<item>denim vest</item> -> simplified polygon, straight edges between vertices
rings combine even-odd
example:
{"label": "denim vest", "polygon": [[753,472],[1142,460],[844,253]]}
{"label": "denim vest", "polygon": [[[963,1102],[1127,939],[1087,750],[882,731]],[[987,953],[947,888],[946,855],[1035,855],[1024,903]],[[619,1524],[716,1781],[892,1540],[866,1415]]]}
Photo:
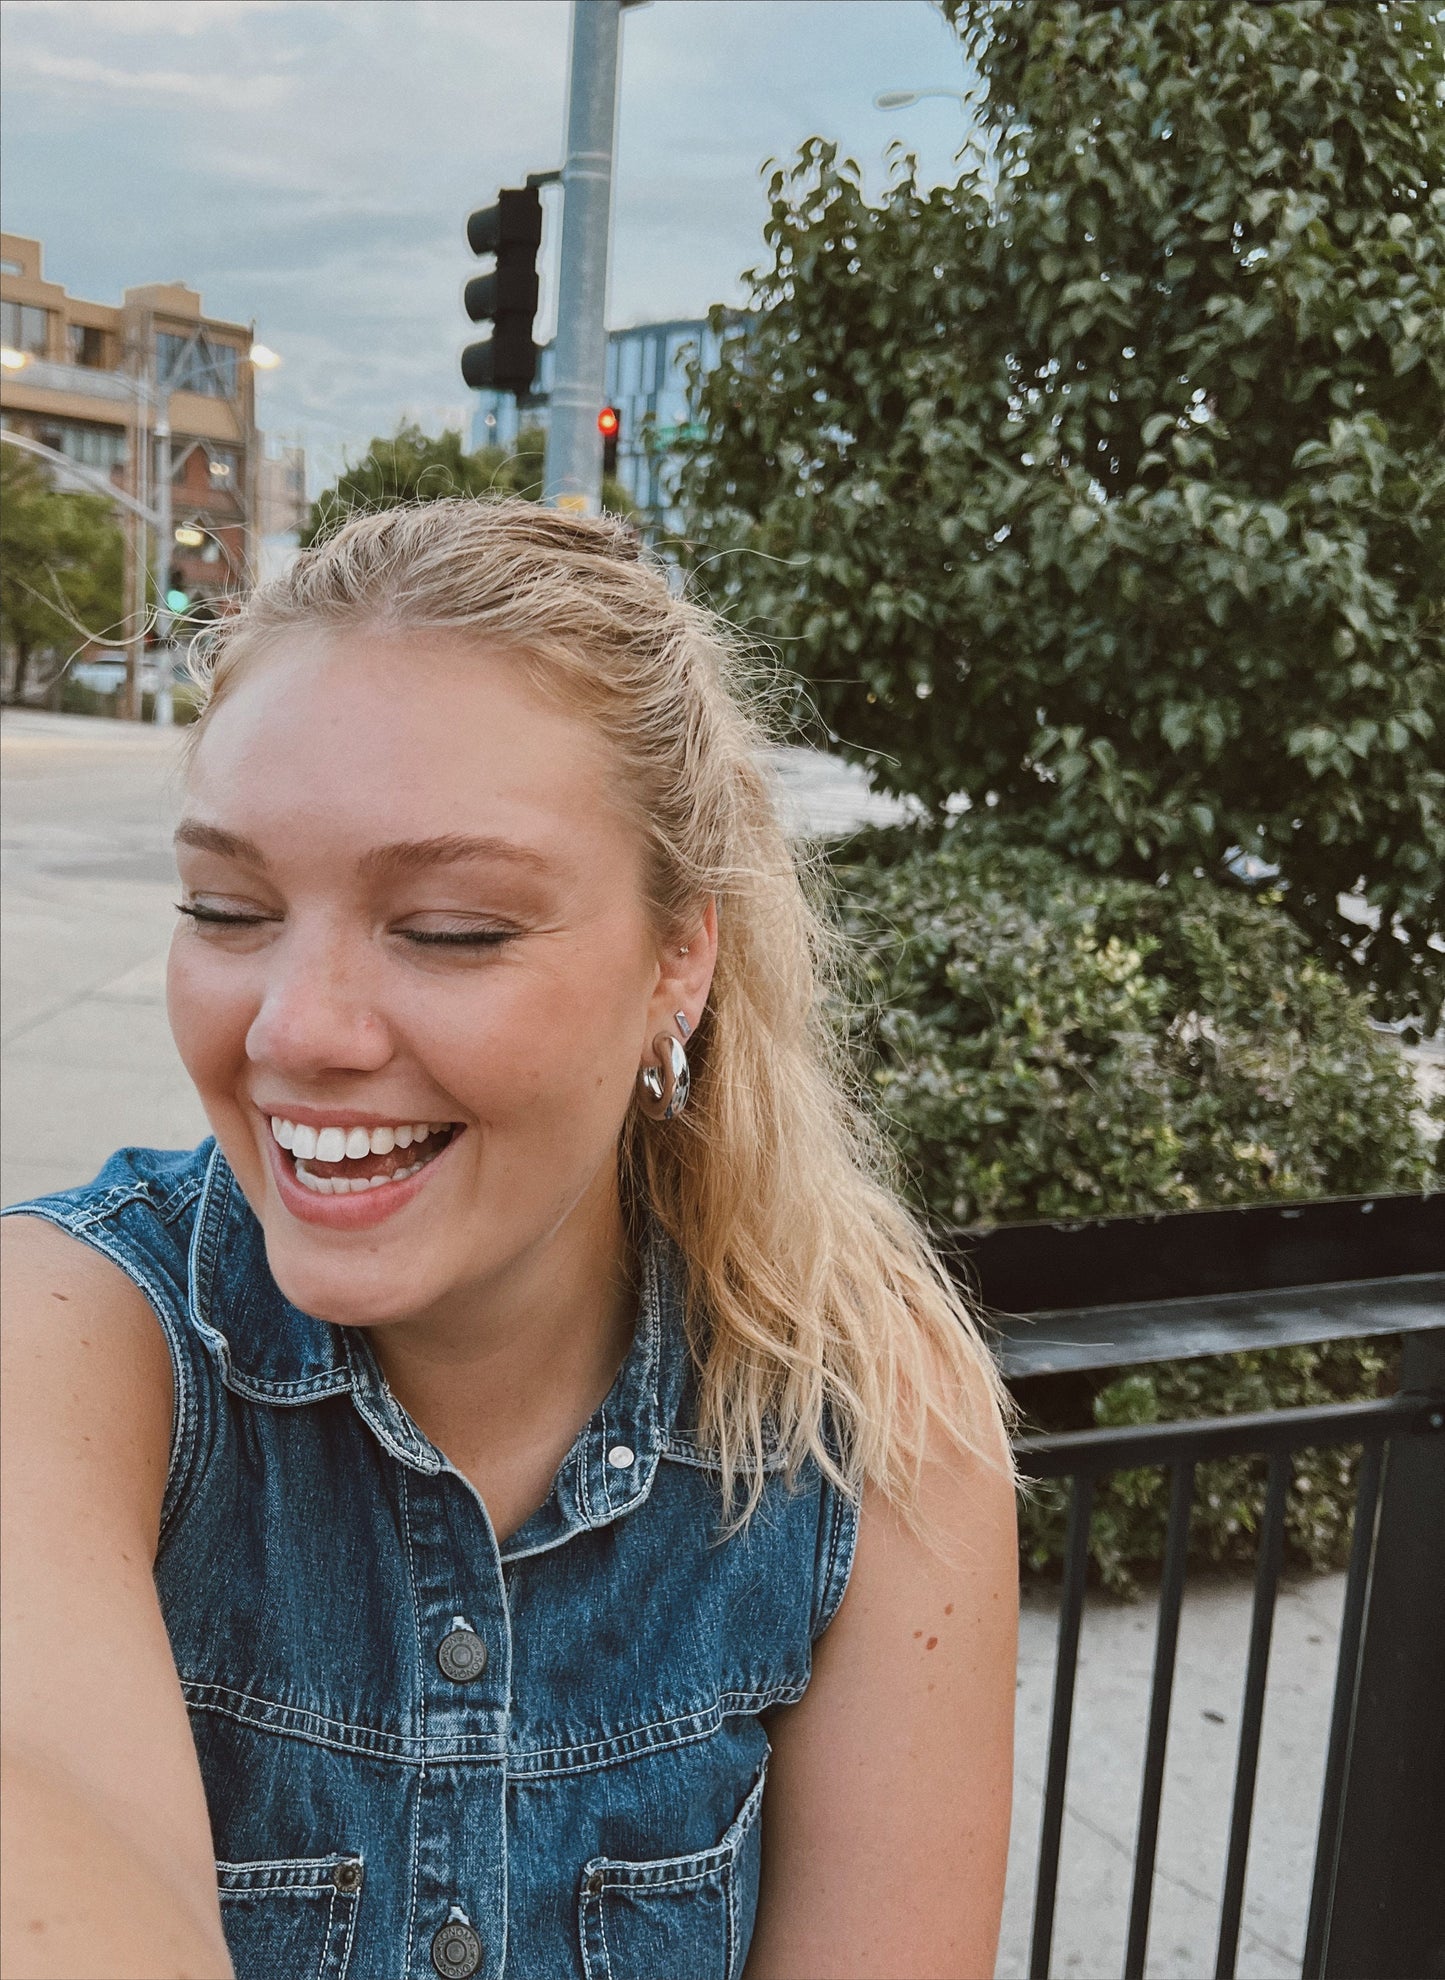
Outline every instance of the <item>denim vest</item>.
{"label": "denim vest", "polygon": [[802,1697],[815,1643],[844,1595],[856,1537],[856,1508],[809,1463],[791,1487],[770,1459],[762,1503],[743,1533],[719,1539],[720,1473],[696,1436],[696,1374],[683,1326],[675,1262],[660,1241],[649,1250],[633,1344],[609,1394],[575,1440],[538,1511],[500,1548],[480,1497],[394,1401],[363,1331],[315,1321],[285,1301],[269,1273],[261,1229],[211,1142],[190,1154],[124,1149],[91,1185],[22,1205],[112,1258],[148,1297],[168,1338],[177,1398],[155,1578],[200,1762],[216,1847],[221,1913],[238,1980],[494,1980],[738,1980],[756,1909],[768,1712]]}

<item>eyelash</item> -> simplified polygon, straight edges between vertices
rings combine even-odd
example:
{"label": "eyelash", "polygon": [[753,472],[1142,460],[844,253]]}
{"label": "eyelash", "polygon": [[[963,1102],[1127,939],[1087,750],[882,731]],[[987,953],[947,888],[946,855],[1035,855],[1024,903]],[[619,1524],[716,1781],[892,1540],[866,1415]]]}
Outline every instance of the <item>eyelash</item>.
{"label": "eyelash", "polygon": [[[404,931],[403,939],[419,947],[494,948],[516,939],[516,932],[505,930],[481,930],[473,932],[447,931]],[[233,915],[183,903],[175,903],[177,911],[199,924],[230,928],[247,928],[265,924],[271,917],[256,915]]]}

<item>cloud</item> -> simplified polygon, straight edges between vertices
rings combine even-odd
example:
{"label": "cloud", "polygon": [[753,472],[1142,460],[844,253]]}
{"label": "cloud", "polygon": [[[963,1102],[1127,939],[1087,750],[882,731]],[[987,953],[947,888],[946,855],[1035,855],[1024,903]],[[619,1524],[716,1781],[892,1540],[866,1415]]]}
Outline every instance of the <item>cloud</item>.
{"label": "cloud", "polygon": [[[78,294],[113,299],[129,284],[177,277],[202,290],[208,309],[257,326],[286,363],[260,381],[262,417],[332,463],[408,413],[466,420],[457,353],[474,334],[460,307],[460,286],[475,267],[461,235],[466,214],[530,172],[562,162],[569,10],[560,0],[23,0],[0,7],[8,87],[3,140],[7,225],[44,240],[49,274]],[[790,154],[812,130],[840,139],[880,184],[888,139],[916,136],[939,175],[958,136],[955,107],[936,103],[890,118],[871,108],[878,89],[955,82],[960,68],[957,43],[926,0],[656,0],[624,15],[610,307],[614,323],[693,314],[739,293],[739,271],[763,258],[761,161]],[[548,193],[543,310],[555,310],[559,197]]]}
{"label": "cloud", "polygon": [[[217,89],[214,74],[170,69],[128,69],[90,57],[40,49],[23,50],[8,62],[11,85],[28,78],[42,85],[58,85],[61,92],[90,93],[112,102],[128,98],[140,101],[185,101],[216,110]],[[292,94],[292,78],[269,73],[229,78],[226,89],[226,108],[229,113],[251,114],[272,108]]]}

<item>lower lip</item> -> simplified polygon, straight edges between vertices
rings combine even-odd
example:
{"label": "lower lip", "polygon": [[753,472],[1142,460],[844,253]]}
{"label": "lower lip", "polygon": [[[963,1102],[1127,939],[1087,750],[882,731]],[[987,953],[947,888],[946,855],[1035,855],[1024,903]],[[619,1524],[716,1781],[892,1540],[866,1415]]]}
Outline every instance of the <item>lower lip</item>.
{"label": "lower lip", "polygon": [[263,1130],[273,1175],[282,1204],[295,1218],[312,1225],[340,1231],[371,1229],[414,1203],[466,1130],[456,1128],[448,1145],[413,1175],[401,1181],[340,1196],[312,1191],[298,1180],[290,1159],[274,1140],[267,1121]]}

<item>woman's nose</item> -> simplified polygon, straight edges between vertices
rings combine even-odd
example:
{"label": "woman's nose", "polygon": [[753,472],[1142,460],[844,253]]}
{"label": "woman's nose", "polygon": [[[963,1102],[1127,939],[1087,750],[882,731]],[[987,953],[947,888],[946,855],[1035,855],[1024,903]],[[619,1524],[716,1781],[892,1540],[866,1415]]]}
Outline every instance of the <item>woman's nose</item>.
{"label": "woman's nose", "polygon": [[389,1025],[378,1008],[365,959],[350,943],[289,932],[271,951],[261,1003],[247,1033],[247,1054],[253,1063],[271,1066],[296,1078],[316,1078],[332,1072],[376,1071],[387,1063],[393,1050]]}

